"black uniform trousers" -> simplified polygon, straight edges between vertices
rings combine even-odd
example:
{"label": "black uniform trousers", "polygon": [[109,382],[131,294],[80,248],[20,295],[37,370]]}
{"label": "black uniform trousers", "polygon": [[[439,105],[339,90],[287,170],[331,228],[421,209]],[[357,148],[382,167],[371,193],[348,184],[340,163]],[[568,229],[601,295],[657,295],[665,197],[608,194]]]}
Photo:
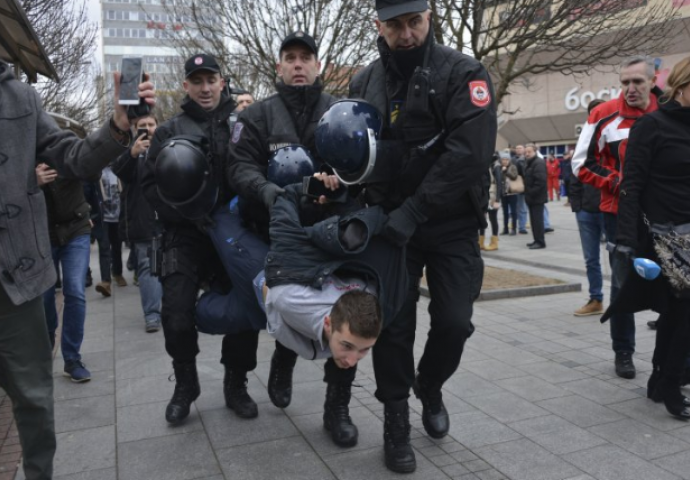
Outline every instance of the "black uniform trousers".
{"label": "black uniform trousers", "polygon": [[652,360],[653,366],[661,368],[664,375],[678,384],[686,367],[686,360],[690,351],[690,300],[685,298],[679,298],[671,296],[668,311],[661,315],[657,323],[657,328],[655,348]]}
{"label": "black uniform trousers", "polygon": [[[194,227],[190,226],[181,228],[166,228],[163,247],[165,261],[175,259],[177,265],[172,273],[166,271],[161,279],[163,290],[161,315],[167,353],[177,362],[193,362],[199,352],[198,335],[195,324],[195,309],[200,283],[215,276],[227,280],[227,276],[223,270],[215,249],[209,237]],[[226,367],[246,371],[250,371],[256,368],[259,331],[251,330],[235,334],[225,335],[223,339],[221,361]]]}
{"label": "black uniform trousers", "polygon": [[544,213],[544,204],[538,204],[534,205],[528,205],[530,221],[533,234],[534,241],[542,245],[546,245],[545,240]]}
{"label": "black uniform trousers", "polygon": [[417,305],[420,281],[426,266],[426,279],[430,294],[429,312],[430,316],[430,328],[424,351],[418,366],[418,371],[427,385],[440,387],[456,370],[459,365],[465,342],[475,330],[472,322],[473,304],[479,294],[483,278],[483,262],[479,252],[477,222],[457,219],[447,219],[442,222],[430,222],[419,227],[407,247],[407,267],[410,278],[410,289],[402,308],[391,324],[383,330],[373,349],[373,361],[377,385],[376,398],[382,402],[407,399],[415,376],[414,349]]}

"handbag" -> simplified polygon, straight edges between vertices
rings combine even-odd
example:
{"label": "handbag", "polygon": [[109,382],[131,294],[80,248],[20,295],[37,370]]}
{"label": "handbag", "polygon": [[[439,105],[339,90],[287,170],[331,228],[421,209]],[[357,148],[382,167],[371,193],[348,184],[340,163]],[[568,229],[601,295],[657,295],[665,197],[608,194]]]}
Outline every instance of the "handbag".
{"label": "handbag", "polygon": [[506,190],[508,195],[519,194],[524,193],[525,189],[523,177],[519,175],[514,179],[507,178],[506,183]]}
{"label": "handbag", "polygon": [[675,292],[690,291],[690,223],[678,225],[668,224],[651,224],[643,213],[643,220],[652,235],[654,249],[660,261],[661,271]]}

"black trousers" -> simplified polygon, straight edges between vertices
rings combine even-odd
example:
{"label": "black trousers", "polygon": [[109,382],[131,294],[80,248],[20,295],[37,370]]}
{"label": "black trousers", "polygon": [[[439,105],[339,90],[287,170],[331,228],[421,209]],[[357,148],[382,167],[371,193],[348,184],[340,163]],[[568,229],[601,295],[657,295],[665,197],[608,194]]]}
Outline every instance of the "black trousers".
{"label": "black trousers", "polygon": [[[178,267],[175,273],[167,273],[161,280],[163,291],[161,316],[167,353],[177,362],[193,362],[199,352],[198,335],[195,324],[195,309],[200,283],[211,278],[225,275],[212,243],[206,235],[194,228],[166,231],[164,242],[164,250],[168,256],[174,249]],[[256,368],[259,331],[250,330],[244,332],[223,336],[221,362],[227,367],[246,371],[250,371]]]}
{"label": "black trousers", "polygon": [[457,220],[440,223],[431,223],[420,226],[407,247],[407,267],[410,278],[410,289],[401,310],[392,322],[381,334],[373,350],[373,361],[377,385],[376,398],[382,402],[407,399],[415,375],[414,352],[417,307],[420,279],[426,266],[426,278],[431,297],[429,305],[430,328],[423,354],[418,366],[418,373],[424,377],[426,384],[440,387],[456,370],[459,365],[465,342],[475,330],[472,322],[473,304],[479,294],[483,278],[483,266],[478,243],[477,225],[461,226]]}
{"label": "black trousers", "polygon": [[119,236],[119,222],[103,222],[103,224],[106,229],[111,254],[112,274],[121,276],[123,272],[122,251],[122,241]]}
{"label": "black trousers", "polygon": [[685,368],[687,356],[690,352],[690,299],[678,299],[674,297],[670,300],[669,311],[662,315],[657,323],[657,331],[655,348],[652,360],[654,366],[661,367],[664,376],[678,383]]}
{"label": "black trousers", "polygon": [[537,204],[535,205],[528,205],[530,220],[534,241],[545,245],[544,218],[544,204]]}

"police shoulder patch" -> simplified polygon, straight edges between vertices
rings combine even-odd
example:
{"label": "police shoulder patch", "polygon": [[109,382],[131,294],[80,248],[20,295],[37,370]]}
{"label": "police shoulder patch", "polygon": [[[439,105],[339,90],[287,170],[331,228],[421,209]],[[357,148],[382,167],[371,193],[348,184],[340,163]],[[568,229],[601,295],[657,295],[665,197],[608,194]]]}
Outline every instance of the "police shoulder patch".
{"label": "police shoulder patch", "polygon": [[236,144],[239,140],[241,135],[241,131],[242,131],[244,126],[242,122],[237,122],[234,127],[233,129],[231,141]]}
{"label": "police shoulder patch", "polygon": [[475,106],[480,107],[484,107],[488,106],[491,100],[490,92],[486,81],[480,80],[469,82],[470,97],[471,101]]}

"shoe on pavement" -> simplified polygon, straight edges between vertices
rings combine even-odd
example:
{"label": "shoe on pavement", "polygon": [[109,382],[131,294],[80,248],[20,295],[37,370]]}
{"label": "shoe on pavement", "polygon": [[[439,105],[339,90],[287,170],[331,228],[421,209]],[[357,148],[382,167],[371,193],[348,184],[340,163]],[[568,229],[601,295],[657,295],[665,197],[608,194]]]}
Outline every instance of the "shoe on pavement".
{"label": "shoe on pavement", "polygon": [[528,231],[525,229],[523,229],[518,231],[520,232],[518,233],[523,234],[528,234]]}
{"label": "shoe on pavement", "polygon": [[545,228],[544,232],[547,233],[553,233],[555,230],[553,228],[549,227],[550,228]]}
{"label": "shoe on pavement", "polygon": [[287,354],[284,350],[275,349],[271,361],[267,388],[270,399],[274,406],[281,408],[285,408],[289,406],[292,396],[292,379],[294,367],[297,359],[296,355]]}
{"label": "shoe on pavement", "polygon": [[109,297],[112,295],[111,288],[111,283],[109,282],[101,282],[96,285],[95,290],[100,293],[105,297]]}
{"label": "shoe on pavement", "polygon": [[65,363],[63,375],[70,378],[72,382],[78,383],[82,383],[87,382],[91,379],[91,375],[89,371],[85,366],[84,363],[79,360],[75,360],[73,361],[69,361]]}
{"label": "shoe on pavement", "polygon": [[235,412],[239,417],[249,419],[258,417],[258,408],[256,402],[252,399],[247,390],[247,372],[239,369],[229,368],[226,365],[223,387],[225,401],[227,407]]}
{"label": "shoe on pavement", "polygon": [[604,313],[603,302],[599,300],[594,299],[590,299],[585,305],[575,311],[573,315],[578,316],[599,315]]}
{"label": "shoe on pavement", "polygon": [[616,352],[615,357],[615,369],[616,373],[619,377],[627,379],[631,379],[635,378],[636,372],[632,357],[632,352]]}
{"label": "shoe on pavement", "polygon": [[389,401],[384,404],[384,450],[386,467],[390,470],[397,473],[410,473],[416,471],[416,458],[410,442],[410,435],[411,427],[409,421],[409,408],[407,399],[396,401]]}
{"label": "shoe on pavement", "polygon": [[425,430],[430,437],[437,439],[445,437],[449,430],[449,416],[442,399],[442,394],[440,385],[432,386],[426,385],[418,374],[412,387],[416,397],[421,400],[423,408],[422,417],[423,425]]}
{"label": "shoe on pavement", "polygon": [[153,333],[159,331],[161,327],[161,319],[157,319],[152,321],[147,321],[145,325],[145,331],[148,333]]}
{"label": "shoe on pavement", "polygon": [[113,279],[118,286],[121,287],[125,287],[128,285],[126,280],[125,279],[122,275],[113,275]]}
{"label": "shoe on pavement", "polygon": [[326,398],[324,406],[323,422],[325,430],[329,432],[334,443],[341,447],[352,447],[356,445],[358,441],[358,429],[353,423],[349,413],[349,404],[351,397],[351,383],[328,383]]}
{"label": "shoe on pavement", "polygon": [[532,250],[535,249],[542,249],[546,248],[546,245],[541,243],[536,243],[532,245],[528,247],[528,248]]}

